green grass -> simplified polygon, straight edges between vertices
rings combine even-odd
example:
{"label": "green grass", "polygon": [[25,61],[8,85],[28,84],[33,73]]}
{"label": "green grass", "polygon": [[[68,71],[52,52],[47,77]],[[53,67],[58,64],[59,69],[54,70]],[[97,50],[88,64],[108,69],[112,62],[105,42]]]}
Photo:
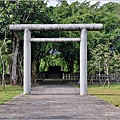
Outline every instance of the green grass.
{"label": "green grass", "polygon": [[0,86],[0,104],[3,104],[7,101],[11,99],[17,95],[21,93],[22,93],[22,87],[20,86],[13,86],[7,85],[5,89],[2,89],[2,86]]}
{"label": "green grass", "polygon": [[[95,85],[89,85],[88,88],[88,94],[90,94],[96,96],[101,99],[114,105],[115,106],[120,108],[120,84],[111,84],[110,86],[110,90],[106,85],[105,89],[102,84],[101,86]],[[76,87],[80,87],[78,85],[74,85]]]}
{"label": "green grass", "polygon": [[106,101],[114,105],[115,106],[120,108],[120,84],[113,84],[111,85],[110,86],[110,90],[106,85],[105,89],[102,85],[100,86],[96,85],[92,85],[88,86],[88,93],[96,96],[104,100],[105,101]]}

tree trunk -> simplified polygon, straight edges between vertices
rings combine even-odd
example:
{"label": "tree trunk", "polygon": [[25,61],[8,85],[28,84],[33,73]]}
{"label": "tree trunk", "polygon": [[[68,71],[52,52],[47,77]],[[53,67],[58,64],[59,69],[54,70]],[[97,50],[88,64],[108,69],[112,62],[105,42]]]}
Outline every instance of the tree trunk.
{"label": "tree trunk", "polygon": [[99,63],[99,87],[101,84],[100,73],[100,60]]}
{"label": "tree trunk", "polygon": [[6,82],[5,81],[5,63],[3,59],[2,58],[1,56],[2,62],[2,67],[3,65],[2,70],[2,89],[5,89]]}
{"label": "tree trunk", "polygon": [[39,74],[39,70],[40,62],[39,57],[36,62],[37,62],[36,65],[36,73]]}
{"label": "tree trunk", "polygon": [[74,72],[74,60],[71,59],[69,62],[69,72],[72,73]]}
{"label": "tree trunk", "polygon": [[22,67],[23,69],[22,64],[22,59],[23,61],[22,57],[23,59],[22,55],[23,56],[20,50],[19,51],[19,52],[17,64],[17,75],[18,75],[17,79],[17,83],[21,85],[22,87],[23,83],[23,70]]}
{"label": "tree trunk", "polygon": [[38,56],[36,67],[36,74],[37,80],[39,78],[40,70],[39,71],[40,64],[40,60]]}
{"label": "tree trunk", "polygon": [[37,76],[36,71],[37,61],[35,57],[32,62],[32,81],[31,81],[33,84],[37,81],[35,81]]}
{"label": "tree trunk", "polygon": [[94,79],[95,71],[93,66],[92,71],[92,75],[89,82],[89,85],[94,83]]}
{"label": "tree trunk", "polygon": [[[16,46],[15,52],[13,56],[13,64],[12,64],[12,78],[11,79],[12,79],[12,82],[15,85],[16,84],[16,80],[17,80],[17,74],[16,73],[17,73],[16,67],[17,68],[17,55],[18,55],[18,48],[19,46],[18,45]],[[18,43],[17,43],[18,44]]]}
{"label": "tree trunk", "polygon": [[19,38],[15,36],[17,35],[15,34],[14,34],[16,39],[14,41],[16,40],[16,45],[15,50],[13,50],[14,53],[12,59],[12,73],[11,80],[11,84],[16,85],[17,81],[17,76],[18,78],[17,73],[17,60],[19,47]]}
{"label": "tree trunk", "polygon": [[103,86],[105,87],[106,83],[107,82],[108,82],[108,86],[110,89],[110,87],[109,74],[108,72],[109,68],[107,63],[105,61],[104,63],[104,67],[105,73],[107,76],[106,80],[105,81]]}

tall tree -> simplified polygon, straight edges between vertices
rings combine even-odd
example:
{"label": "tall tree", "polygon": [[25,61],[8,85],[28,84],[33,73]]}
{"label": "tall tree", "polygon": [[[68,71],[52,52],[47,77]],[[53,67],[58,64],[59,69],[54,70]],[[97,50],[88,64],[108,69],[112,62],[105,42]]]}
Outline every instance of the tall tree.
{"label": "tall tree", "polygon": [[[47,7],[47,3],[44,2],[44,0],[37,1],[35,0],[29,1],[25,1],[19,0],[21,1],[1,1],[0,7],[1,11],[0,16],[1,14],[1,21],[0,19],[1,24],[0,26],[1,30],[0,34],[2,40],[4,37],[4,32],[6,32],[7,33],[6,38],[8,40],[12,40],[13,46],[9,48],[12,48],[10,52],[13,52],[11,61],[11,67],[12,65],[10,72],[11,70],[11,77],[13,82],[11,83],[15,84],[22,81],[22,76],[21,78],[23,71],[22,73],[23,65],[22,67],[23,61],[22,57],[23,55],[23,35],[24,34],[15,32],[13,33],[8,30],[10,24],[30,24],[43,23],[41,24],[51,23],[53,22],[52,18],[49,15],[49,11],[51,10]],[[32,33],[33,37],[34,35],[38,36],[41,36],[45,33],[37,32]],[[37,51],[36,48],[31,49],[34,51]],[[44,49],[44,47],[41,48]],[[34,53],[33,55],[35,55]]]}

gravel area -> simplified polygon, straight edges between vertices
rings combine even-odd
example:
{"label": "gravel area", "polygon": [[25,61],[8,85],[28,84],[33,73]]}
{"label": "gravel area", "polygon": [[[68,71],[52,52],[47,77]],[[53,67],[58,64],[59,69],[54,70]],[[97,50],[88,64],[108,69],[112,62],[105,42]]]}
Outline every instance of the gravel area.
{"label": "gravel area", "polygon": [[15,97],[3,105],[0,105],[0,120],[7,120],[5,119],[12,120],[38,120],[50,119],[54,120],[56,119],[59,120],[64,119],[71,120],[69,119],[76,120],[76,119],[83,120],[120,120],[120,109],[94,96],[90,95],[84,96],[80,96],[79,93],[79,89],[69,85],[38,85],[40,86],[32,87],[32,94],[30,95],[24,95],[22,94]]}

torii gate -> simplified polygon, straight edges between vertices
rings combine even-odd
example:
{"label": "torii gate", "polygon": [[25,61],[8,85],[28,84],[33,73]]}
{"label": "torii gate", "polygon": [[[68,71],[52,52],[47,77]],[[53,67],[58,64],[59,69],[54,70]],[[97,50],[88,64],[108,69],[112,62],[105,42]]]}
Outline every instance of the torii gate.
{"label": "torii gate", "polygon": [[[67,42],[68,41],[80,41],[80,95],[87,95],[87,30],[99,30],[103,29],[103,25],[101,24],[17,24],[13,25],[10,25],[10,30],[17,31],[24,30],[24,94],[31,94],[31,42],[45,42],[49,41],[54,42],[52,41],[56,42],[59,41],[59,42],[63,41]],[[64,30],[71,31],[80,31],[81,29],[81,39],[79,38],[31,38],[31,32],[29,32],[34,30],[47,31],[51,30],[53,31],[57,30],[66,31]]]}

